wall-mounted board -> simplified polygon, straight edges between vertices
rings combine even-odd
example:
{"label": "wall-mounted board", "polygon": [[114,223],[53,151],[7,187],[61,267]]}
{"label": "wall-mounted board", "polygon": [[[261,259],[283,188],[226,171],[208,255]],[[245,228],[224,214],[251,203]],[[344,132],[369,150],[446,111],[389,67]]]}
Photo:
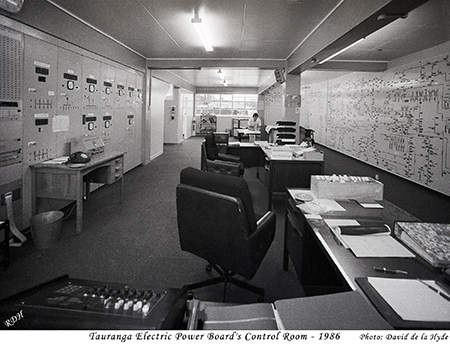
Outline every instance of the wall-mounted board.
{"label": "wall-mounted board", "polygon": [[445,54],[379,73],[351,73],[341,77],[331,78],[319,83],[302,86],[301,125],[315,130],[316,141],[343,153],[450,196],[450,55]]}

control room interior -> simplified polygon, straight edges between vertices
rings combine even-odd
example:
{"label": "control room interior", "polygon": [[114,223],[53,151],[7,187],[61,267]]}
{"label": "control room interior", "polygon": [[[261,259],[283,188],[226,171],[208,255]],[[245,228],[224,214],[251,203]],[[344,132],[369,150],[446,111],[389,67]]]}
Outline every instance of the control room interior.
{"label": "control room interior", "polygon": [[[314,149],[323,156],[322,175],[366,176],[383,183],[384,198],[406,214],[425,222],[450,224],[450,2],[443,0],[244,0],[240,1],[158,0],[46,0],[0,1],[0,42],[1,54],[0,115],[0,221],[7,220],[26,241],[11,233],[1,240],[0,300],[65,274],[72,278],[109,283],[123,283],[138,287],[177,288],[208,279],[215,274],[205,271],[207,261],[180,248],[177,196],[181,172],[190,166],[204,172],[202,145],[208,132],[224,133],[229,144],[253,145],[253,135],[237,135],[255,112],[263,122],[256,140],[269,139],[269,129],[284,121],[295,123],[295,145],[305,144],[305,130],[312,130]],[[265,289],[264,299],[229,282],[226,301],[237,305],[309,297],[290,259],[289,269],[283,269],[288,192],[272,191],[260,174],[265,165],[246,165],[242,178],[249,187],[256,216],[273,210],[277,221],[272,242],[253,279],[243,281]],[[115,153],[116,175],[96,181],[72,201],[36,194],[36,175],[46,161],[78,153],[73,169],[85,166],[79,156],[90,145],[95,147],[98,139],[102,144],[100,154]],[[50,211],[63,212],[59,239],[48,247],[38,246],[32,232],[34,216]],[[197,298],[209,302],[222,302],[222,283],[193,290]],[[193,26],[201,20],[212,48],[205,47]],[[450,281],[449,271],[438,274],[439,279]],[[88,153],[95,161],[96,149]],[[5,257],[4,243],[10,244]]]}

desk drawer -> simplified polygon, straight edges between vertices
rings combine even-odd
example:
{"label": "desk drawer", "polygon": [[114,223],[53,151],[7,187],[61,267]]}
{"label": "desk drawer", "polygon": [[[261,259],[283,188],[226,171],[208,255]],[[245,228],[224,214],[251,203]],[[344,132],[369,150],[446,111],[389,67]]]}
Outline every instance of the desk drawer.
{"label": "desk drawer", "polygon": [[89,173],[85,175],[84,180],[91,183],[102,183],[111,184],[118,180],[122,178],[123,174],[123,157],[120,157],[113,160],[105,166],[100,167]]}
{"label": "desk drawer", "polygon": [[109,167],[108,174],[108,179],[107,183],[110,184],[122,178],[123,174],[123,158],[121,157],[122,158],[117,158],[112,161]]}

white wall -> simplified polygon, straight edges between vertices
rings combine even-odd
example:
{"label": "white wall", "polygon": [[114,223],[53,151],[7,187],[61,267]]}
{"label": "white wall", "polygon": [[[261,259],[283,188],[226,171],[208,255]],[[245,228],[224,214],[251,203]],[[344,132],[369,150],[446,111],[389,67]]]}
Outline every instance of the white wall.
{"label": "white wall", "polygon": [[164,117],[165,97],[170,87],[171,86],[167,83],[155,78],[151,78],[151,88],[150,97],[151,101],[150,112],[150,160],[152,160],[157,157],[163,153],[164,131]]}
{"label": "white wall", "polygon": [[184,122],[183,124],[182,135],[184,135],[184,139],[187,139],[192,136],[192,121],[194,118],[194,93],[188,92],[189,91],[180,90],[180,98],[182,99],[181,106],[181,111]]}

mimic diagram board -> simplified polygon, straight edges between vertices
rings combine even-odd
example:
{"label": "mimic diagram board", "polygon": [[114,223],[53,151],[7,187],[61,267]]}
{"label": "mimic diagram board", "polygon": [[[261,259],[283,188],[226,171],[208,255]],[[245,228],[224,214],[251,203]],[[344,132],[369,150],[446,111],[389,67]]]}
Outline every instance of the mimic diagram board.
{"label": "mimic diagram board", "polygon": [[443,55],[403,67],[377,73],[353,73],[340,77],[302,87],[302,102],[301,125],[314,129],[316,141],[336,150],[450,196],[450,55]]}

